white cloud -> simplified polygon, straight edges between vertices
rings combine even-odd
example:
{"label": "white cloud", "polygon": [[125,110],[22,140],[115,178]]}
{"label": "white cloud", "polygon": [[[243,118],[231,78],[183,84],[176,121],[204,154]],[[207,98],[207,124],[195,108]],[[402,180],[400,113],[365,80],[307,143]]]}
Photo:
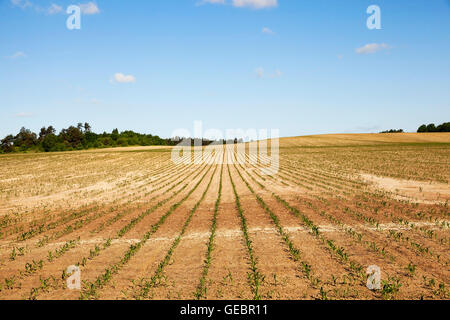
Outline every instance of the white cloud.
{"label": "white cloud", "polygon": [[134,83],[136,82],[136,78],[134,76],[130,75],[125,75],[121,73],[116,73],[113,78],[110,82],[113,83]]}
{"label": "white cloud", "polygon": [[255,69],[256,76],[259,78],[264,78],[264,69],[261,67],[257,67],[259,68]]}
{"label": "white cloud", "polygon": [[277,78],[282,76],[282,72],[278,69],[277,69],[274,74],[273,76],[272,74],[272,77]]}
{"label": "white cloud", "polygon": [[355,52],[358,54],[372,54],[382,50],[387,50],[393,48],[385,43],[378,44],[376,43],[370,43],[372,44],[367,44],[364,46],[356,49]]}
{"label": "white cloud", "polygon": [[25,112],[21,112],[19,113],[18,113],[14,116],[22,118],[32,117],[34,115],[31,113]]}
{"label": "white cloud", "polygon": [[278,78],[282,76],[283,74],[280,69],[276,69],[274,73],[269,73],[266,77],[266,72],[264,68],[260,67],[259,67],[255,69],[255,73],[256,77],[261,79],[266,78]]}
{"label": "white cloud", "polygon": [[264,34],[273,35],[276,33],[270,29],[271,28],[265,27],[262,29],[262,31]]}
{"label": "white cloud", "polygon": [[233,0],[232,3],[234,7],[248,7],[254,9],[260,9],[276,7],[278,6],[278,0]]}
{"label": "white cloud", "polygon": [[13,59],[24,58],[28,56],[24,53],[25,52],[19,51],[10,56],[6,57],[7,58]]}
{"label": "white cloud", "polygon": [[[16,7],[23,9],[23,10],[29,8],[34,9],[35,13],[44,14],[52,15],[64,12],[63,7],[57,4],[53,3],[47,8],[37,5],[28,0],[10,0],[11,4]],[[98,8],[95,3],[89,3],[79,6],[86,11],[85,14],[90,14],[99,13]]]}
{"label": "white cloud", "polygon": [[47,13],[51,15],[59,13],[63,11],[63,8],[62,7],[58,5],[53,3],[47,10]]}
{"label": "white cloud", "polygon": [[[245,8],[260,9],[277,7],[278,5],[278,0],[229,0],[231,1],[231,5],[238,8]],[[196,6],[198,6],[206,4],[214,4],[225,5],[230,3],[226,0],[199,0],[196,4]]]}
{"label": "white cloud", "polygon": [[11,4],[14,6],[18,7],[22,9],[24,9],[32,6],[32,3],[30,1],[26,0],[11,0]]}
{"label": "white cloud", "polygon": [[83,4],[79,4],[80,8],[82,13],[86,15],[91,15],[100,13],[100,11],[96,3],[92,2],[90,2]]}
{"label": "white cloud", "polygon": [[216,4],[225,5],[226,3],[226,1],[224,0],[201,0],[196,3],[196,6],[200,6],[206,4]]}

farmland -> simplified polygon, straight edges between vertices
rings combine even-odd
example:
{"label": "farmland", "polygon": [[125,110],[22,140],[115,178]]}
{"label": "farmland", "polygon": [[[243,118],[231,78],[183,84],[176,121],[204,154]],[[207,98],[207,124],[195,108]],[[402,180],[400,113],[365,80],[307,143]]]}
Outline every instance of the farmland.
{"label": "farmland", "polygon": [[[171,147],[141,147],[55,153],[37,153],[0,155],[0,299],[317,299],[450,299],[450,221],[448,203],[450,199],[450,133],[418,134],[329,135],[280,139],[280,170],[270,175],[262,175],[259,163],[253,164],[250,153],[238,154],[235,145],[218,148],[212,156],[225,162],[178,164],[171,162]],[[72,265],[80,267],[82,284],[80,290],[68,290],[66,268]],[[381,269],[380,290],[368,290],[366,269],[373,264]]]}

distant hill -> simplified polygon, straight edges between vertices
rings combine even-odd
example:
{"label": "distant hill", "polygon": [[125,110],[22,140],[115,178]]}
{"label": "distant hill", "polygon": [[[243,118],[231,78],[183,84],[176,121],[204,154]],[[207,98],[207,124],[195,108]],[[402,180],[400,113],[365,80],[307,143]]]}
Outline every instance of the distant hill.
{"label": "distant hill", "polygon": [[335,134],[317,135],[283,138],[280,139],[280,144],[282,147],[305,146],[332,146],[355,145],[381,144],[392,143],[450,143],[450,133],[444,132],[442,133],[429,133],[425,134],[421,133],[400,133],[392,134],[388,133],[364,134]]}

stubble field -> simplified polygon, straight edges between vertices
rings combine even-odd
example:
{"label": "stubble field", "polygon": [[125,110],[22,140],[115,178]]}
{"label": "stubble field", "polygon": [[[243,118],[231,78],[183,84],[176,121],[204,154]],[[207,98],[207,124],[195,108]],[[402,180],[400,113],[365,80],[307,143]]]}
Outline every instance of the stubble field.
{"label": "stubble field", "polygon": [[[448,299],[450,284],[450,221],[448,203],[450,199],[450,134],[424,134],[333,135],[280,139],[280,168],[276,174],[262,175],[259,164],[254,164],[250,154],[237,154],[235,146],[223,148],[212,157],[227,160],[222,163],[176,164],[171,161],[171,148],[129,148],[60,153],[1,155],[0,161],[0,299]],[[77,265],[81,272],[82,290],[67,289],[67,267]],[[374,265],[381,269],[381,289],[376,291],[367,289],[367,268]]]}

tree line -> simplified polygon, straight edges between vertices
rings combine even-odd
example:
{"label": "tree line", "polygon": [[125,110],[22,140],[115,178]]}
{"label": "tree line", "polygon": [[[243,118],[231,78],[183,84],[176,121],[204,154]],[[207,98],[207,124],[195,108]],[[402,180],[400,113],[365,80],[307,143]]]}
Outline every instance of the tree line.
{"label": "tree line", "polygon": [[391,129],[389,130],[379,132],[381,133],[404,133],[404,130],[402,129]]}
{"label": "tree line", "polygon": [[55,152],[81,150],[101,148],[135,146],[173,146],[178,144],[184,140],[183,144],[200,145],[205,146],[214,143],[219,144],[223,143],[234,144],[243,142],[242,139],[212,141],[208,139],[199,139],[175,137],[171,139],[165,139],[155,135],[138,133],[128,130],[119,133],[118,129],[114,129],[111,133],[104,132],[100,134],[92,132],[91,127],[88,123],[78,123],[78,126],[72,126],[61,130],[57,135],[56,130],[53,126],[41,128],[39,134],[35,133],[30,130],[23,127],[17,135],[9,135],[0,141],[0,153],[27,152]]}
{"label": "tree line", "polygon": [[175,145],[177,143],[169,139],[165,139],[149,134],[142,134],[131,131],[124,131],[119,133],[118,129],[114,129],[111,133],[104,132],[100,134],[92,132],[91,127],[88,123],[78,123],[78,126],[71,126],[62,130],[57,134],[55,128],[52,126],[41,128],[40,132],[37,134],[23,127],[17,135],[9,135],[2,139],[0,145],[0,153],[23,152],[27,151],[44,152],[68,151],[98,148],[129,146]]}
{"label": "tree line", "polygon": [[[424,124],[419,127],[417,131],[418,133],[433,132],[450,132],[450,122],[446,122],[441,124],[437,126],[433,123],[429,124],[428,125]],[[402,129],[390,129],[392,130],[388,130],[380,132],[381,133],[402,133],[405,131]]]}
{"label": "tree line", "polygon": [[431,132],[450,132],[450,122],[447,122],[437,126],[433,123],[429,124],[428,125],[424,124],[419,127],[417,131],[418,133]]}

